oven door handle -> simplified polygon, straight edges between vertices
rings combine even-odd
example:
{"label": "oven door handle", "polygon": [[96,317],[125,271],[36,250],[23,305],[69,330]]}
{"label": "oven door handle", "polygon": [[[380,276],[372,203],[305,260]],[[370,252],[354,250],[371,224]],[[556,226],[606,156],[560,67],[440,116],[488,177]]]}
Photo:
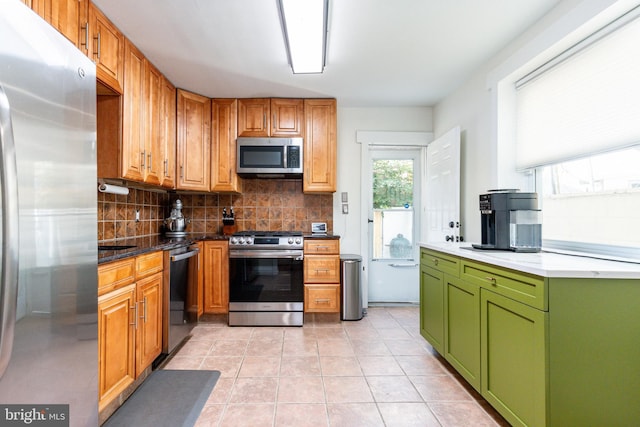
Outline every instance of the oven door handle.
{"label": "oven door handle", "polygon": [[293,259],[297,261],[302,261],[304,258],[303,252],[295,250],[231,250],[229,253],[230,258],[260,258],[264,259],[269,258],[274,259]]}
{"label": "oven door handle", "polygon": [[196,255],[201,251],[197,248],[187,252],[176,255],[172,255],[170,256],[170,260],[171,262],[175,262],[190,258]]}

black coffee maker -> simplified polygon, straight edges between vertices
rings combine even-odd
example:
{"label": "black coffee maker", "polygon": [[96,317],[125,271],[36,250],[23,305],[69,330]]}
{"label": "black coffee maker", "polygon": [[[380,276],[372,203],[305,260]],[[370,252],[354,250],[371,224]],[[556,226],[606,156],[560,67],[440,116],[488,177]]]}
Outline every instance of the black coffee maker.
{"label": "black coffee maker", "polygon": [[479,195],[479,203],[481,215],[481,229],[482,237],[481,244],[471,244],[475,249],[496,250],[508,250],[520,252],[539,252],[541,244],[541,227],[537,193],[522,193],[515,189],[504,189],[500,190],[490,190],[485,194]]}

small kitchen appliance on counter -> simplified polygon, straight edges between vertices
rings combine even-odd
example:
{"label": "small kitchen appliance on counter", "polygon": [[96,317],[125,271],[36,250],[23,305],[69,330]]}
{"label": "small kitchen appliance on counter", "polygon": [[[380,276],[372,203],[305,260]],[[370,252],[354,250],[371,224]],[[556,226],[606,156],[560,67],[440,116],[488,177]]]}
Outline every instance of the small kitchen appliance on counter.
{"label": "small kitchen appliance on counter", "polygon": [[183,205],[180,199],[176,199],[173,203],[171,212],[169,217],[164,220],[164,224],[166,229],[165,234],[168,237],[182,237],[186,236],[187,232],[185,230],[190,221],[183,216],[182,209]]}
{"label": "small kitchen appliance on counter", "polygon": [[515,189],[506,189],[502,190],[491,190],[487,193],[479,195],[479,203],[481,214],[481,227],[482,239],[481,244],[473,244],[472,248],[487,250],[509,250],[519,252],[539,252],[541,247],[541,212],[538,208],[538,198],[537,193],[522,193]]}

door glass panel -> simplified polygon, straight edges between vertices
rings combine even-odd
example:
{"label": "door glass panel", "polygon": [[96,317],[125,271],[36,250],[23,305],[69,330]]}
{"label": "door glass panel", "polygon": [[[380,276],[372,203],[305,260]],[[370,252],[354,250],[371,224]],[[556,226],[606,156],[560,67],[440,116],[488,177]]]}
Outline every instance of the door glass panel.
{"label": "door glass panel", "polygon": [[373,174],[373,259],[383,259],[387,258],[400,259],[413,259],[414,219],[414,159],[397,160],[393,159],[375,159],[372,164]]}

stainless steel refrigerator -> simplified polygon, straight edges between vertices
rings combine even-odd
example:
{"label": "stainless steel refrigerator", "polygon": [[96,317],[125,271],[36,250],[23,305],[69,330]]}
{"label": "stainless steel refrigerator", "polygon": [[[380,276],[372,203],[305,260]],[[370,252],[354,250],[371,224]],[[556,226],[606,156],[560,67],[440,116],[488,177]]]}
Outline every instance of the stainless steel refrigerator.
{"label": "stainless steel refrigerator", "polygon": [[97,223],[96,102],[95,64],[83,55],[66,39],[18,0],[1,0],[0,5],[0,136],[1,154],[0,201],[2,205],[0,311],[0,425],[14,425],[7,422],[32,419],[30,425],[37,426],[43,418],[75,426],[98,425],[97,284]]}

